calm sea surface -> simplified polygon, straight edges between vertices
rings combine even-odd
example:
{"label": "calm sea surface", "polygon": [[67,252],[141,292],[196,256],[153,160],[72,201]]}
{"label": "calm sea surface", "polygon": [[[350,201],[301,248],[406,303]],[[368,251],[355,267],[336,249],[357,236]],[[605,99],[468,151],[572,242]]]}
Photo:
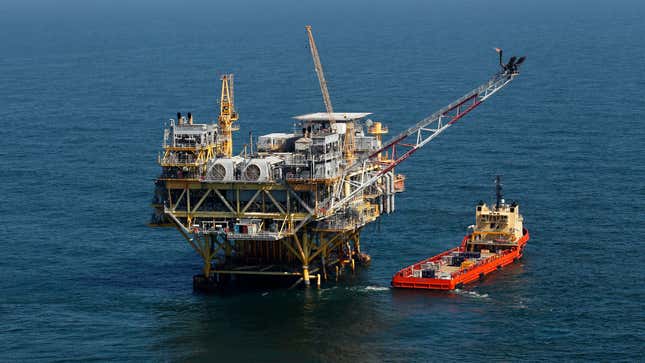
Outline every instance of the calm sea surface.
{"label": "calm sea surface", "polygon": [[[0,361],[57,360],[325,361],[550,360],[644,360],[645,350],[645,280],[643,270],[645,222],[645,4],[641,1],[463,1],[343,2],[339,1],[241,2],[11,1],[0,4],[0,181]],[[364,230],[363,247],[374,258],[371,267],[323,289],[242,291],[222,296],[204,296],[192,292],[191,277],[200,270],[200,260],[175,230],[146,228],[164,122],[178,111],[192,111],[199,122],[216,119],[220,73],[236,73],[236,102],[241,116],[237,147],[249,136],[292,129],[292,116],[324,109],[306,42],[304,24],[312,23],[336,110],[369,112],[398,132],[486,80],[497,68],[494,46],[528,58],[520,78],[397,169],[408,176],[406,192],[397,199],[397,212]],[[450,294],[389,289],[391,275],[403,266],[456,245],[473,221],[476,202],[493,199],[493,178],[503,174],[507,199],[518,199],[532,237],[523,261],[481,282]]]}

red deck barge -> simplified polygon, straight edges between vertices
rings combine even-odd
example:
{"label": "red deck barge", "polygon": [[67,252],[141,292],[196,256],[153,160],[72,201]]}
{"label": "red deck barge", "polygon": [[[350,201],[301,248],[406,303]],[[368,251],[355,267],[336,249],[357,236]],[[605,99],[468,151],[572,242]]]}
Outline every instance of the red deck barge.
{"label": "red deck barge", "polygon": [[472,266],[449,273],[449,279],[445,274],[443,278],[438,278],[436,274],[434,278],[414,277],[413,271],[418,270],[423,271],[423,267],[429,262],[436,263],[442,260],[443,256],[448,256],[455,252],[466,252],[466,244],[472,235],[465,236],[461,246],[448,250],[438,255],[429,258],[407,267],[403,269],[394,275],[392,281],[392,287],[403,288],[445,290],[451,290],[480,279],[486,275],[512,263],[518,260],[522,257],[524,247],[530,237],[528,230],[524,229],[524,234],[518,242],[518,246],[504,250],[499,253],[492,253],[488,256],[482,255],[483,259],[476,262]]}
{"label": "red deck barge", "polygon": [[392,277],[392,286],[399,288],[445,290],[451,290],[480,279],[492,272],[516,261],[522,257],[524,248],[530,237],[528,230],[523,227],[523,218],[519,213],[519,205],[514,202],[510,204],[505,203],[501,193],[501,184],[498,176],[497,181],[497,203],[490,208],[481,201],[476,209],[476,225],[472,226],[473,232],[462,239],[461,245],[437,255],[418,262],[399,271]]}

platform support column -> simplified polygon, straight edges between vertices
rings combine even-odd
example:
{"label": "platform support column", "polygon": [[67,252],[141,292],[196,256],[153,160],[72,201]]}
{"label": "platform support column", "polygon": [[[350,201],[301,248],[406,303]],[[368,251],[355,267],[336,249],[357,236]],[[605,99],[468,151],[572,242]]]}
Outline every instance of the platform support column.
{"label": "platform support column", "polygon": [[203,273],[206,278],[209,278],[210,276],[211,267],[211,263],[210,259],[206,258],[204,258],[204,260]]}
{"label": "platform support column", "polygon": [[195,240],[200,248],[200,254],[203,260],[203,273],[205,278],[210,278],[211,266],[212,257],[214,256],[217,251],[214,247],[214,237],[211,235],[204,235],[200,238],[199,236],[195,235]]}
{"label": "platform support column", "polygon": [[227,263],[230,262],[230,261],[232,257],[232,246],[229,240],[227,238],[224,243],[225,259]]}
{"label": "platform support column", "polygon": [[303,277],[305,285],[308,286],[310,285],[310,280],[309,269],[308,265],[304,265],[302,266],[303,270]]}
{"label": "platform support column", "polygon": [[355,248],[356,252],[360,255],[361,254],[360,241],[360,232],[357,231],[354,235],[354,240]]}
{"label": "platform support column", "polygon": [[297,234],[293,234],[293,240],[296,246],[298,253],[298,257],[302,263],[303,273],[303,279],[306,286],[310,286],[309,264],[311,257],[311,240],[308,235],[306,231],[302,235],[302,240],[299,239]]}
{"label": "platform support column", "polygon": [[326,262],[325,256],[325,252],[324,252],[322,253],[321,254],[321,258],[322,276],[326,282],[327,279]]}

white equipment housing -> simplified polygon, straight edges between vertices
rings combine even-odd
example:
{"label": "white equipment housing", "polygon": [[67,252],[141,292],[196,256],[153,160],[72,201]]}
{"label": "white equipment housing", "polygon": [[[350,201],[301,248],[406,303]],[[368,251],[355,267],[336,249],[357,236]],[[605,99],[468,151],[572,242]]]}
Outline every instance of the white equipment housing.
{"label": "white equipment housing", "polygon": [[236,180],[236,170],[239,164],[243,163],[243,158],[239,156],[234,156],[230,158],[221,158],[215,159],[214,163],[209,167],[206,176],[206,180],[210,181],[225,182],[232,182]]}
{"label": "white equipment housing", "polygon": [[270,156],[265,158],[252,158],[244,167],[242,174],[242,180],[250,182],[264,182],[274,180],[274,167],[283,162],[283,160],[277,157]]}

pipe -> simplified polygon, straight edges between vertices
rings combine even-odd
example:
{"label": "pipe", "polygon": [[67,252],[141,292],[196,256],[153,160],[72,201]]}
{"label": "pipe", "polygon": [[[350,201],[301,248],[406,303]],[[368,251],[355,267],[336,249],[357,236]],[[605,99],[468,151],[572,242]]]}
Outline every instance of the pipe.
{"label": "pipe", "polygon": [[390,213],[394,212],[394,203],[395,183],[395,177],[393,172],[389,172],[389,186],[388,201]]}
{"label": "pipe", "polygon": [[395,178],[394,173],[390,171],[384,175],[385,187],[385,210],[387,214],[394,212],[395,185]]}
{"label": "pipe", "polygon": [[394,172],[391,172],[391,185],[390,183],[391,188],[391,192],[390,199],[391,197],[390,206],[391,212],[394,212],[395,210],[395,202],[396,188],[395,184],[396,180]]}
{"label": "pipe", "polygon": [[385,213],[389,214],[391,212],[390,207],[390,196],[389,198],[391,186],[390,185],[391,181],[390,180],[389,173],[384,176],[384,185],[385,183],[384,190],[384,201],[383,201]]}

